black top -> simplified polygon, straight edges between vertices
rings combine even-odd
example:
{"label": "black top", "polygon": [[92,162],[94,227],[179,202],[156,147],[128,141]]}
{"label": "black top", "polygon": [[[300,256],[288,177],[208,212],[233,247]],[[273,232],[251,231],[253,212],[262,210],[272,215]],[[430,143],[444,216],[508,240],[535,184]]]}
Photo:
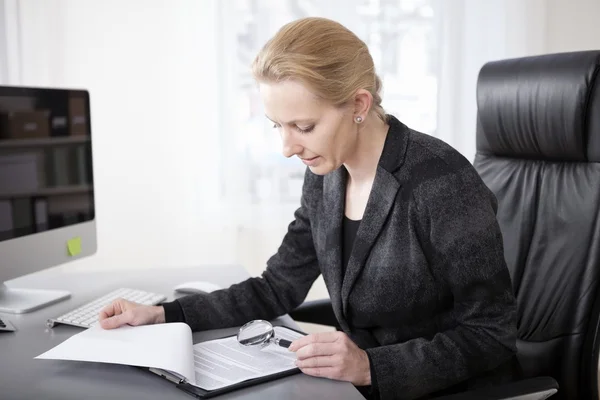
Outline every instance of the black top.
{"label": "black top", "polygon": [[342,256],[343,257],[342,270],[342,276],[344,275],[349,261],[352,249],[361,221],[362,220],[352,220],[345,216],[344,215],[342,229],[343,233]]}
{"label": "black top", "polygon": [[[344,215],[343,219],[342,228],[343,243],[342,244],[342,257],[343,261],[342,266],[342,275],[344,275],[347,268],[356,236],[362,220],[352,220]],[[365,387],[356,387],[359,391],[366,399],[370,400],[380,398],[376,389],[377,386],[375,372],[369,357],[372,385]]]}

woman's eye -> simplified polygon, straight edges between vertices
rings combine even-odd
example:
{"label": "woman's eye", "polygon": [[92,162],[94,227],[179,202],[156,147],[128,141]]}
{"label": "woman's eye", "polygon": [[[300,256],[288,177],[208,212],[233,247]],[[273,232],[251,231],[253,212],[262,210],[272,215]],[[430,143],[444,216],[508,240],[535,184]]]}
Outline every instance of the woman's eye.
{"label": "woman's eye", "polygon": [[[296,125],[294,128],[299,132],[303,134],[307,134],[313,131],[313,130],[315,126],[314,125],[304,128],[300,127]],[[279,124],[275,123],[272,126],[273,129],[278,129],[282,127]]]}
{"label": "woman's eye", "polygon": [[296,129],[301,133],[305,134],[309,133],[314,129],[314,125],[306,128],[303,128],[296,126]]}

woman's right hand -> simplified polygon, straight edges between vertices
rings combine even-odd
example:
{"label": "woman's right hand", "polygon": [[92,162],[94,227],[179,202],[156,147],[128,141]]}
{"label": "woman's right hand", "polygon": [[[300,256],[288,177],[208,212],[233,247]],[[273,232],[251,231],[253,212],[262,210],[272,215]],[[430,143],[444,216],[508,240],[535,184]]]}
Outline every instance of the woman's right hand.
{"label": "woman's right hand", "polygon": [[105,329],[113,329],[125,325],[130,325],[134,326],[143,325],[156,324],[165,322],[165,314],[163,306],[151,306],[143,305],[122,299],[118,299],[102,309],[99,315],[100,326]]}

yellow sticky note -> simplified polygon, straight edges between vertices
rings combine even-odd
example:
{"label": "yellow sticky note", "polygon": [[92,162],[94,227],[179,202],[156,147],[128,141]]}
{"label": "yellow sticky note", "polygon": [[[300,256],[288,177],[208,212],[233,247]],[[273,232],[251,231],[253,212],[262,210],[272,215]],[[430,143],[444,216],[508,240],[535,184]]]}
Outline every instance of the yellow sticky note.
{"label": "yellow sticky note", "polygon": [[67,241],[67,248],[69,256],[75,256],[81,253],[81,239],[80,237],[76,237]]}

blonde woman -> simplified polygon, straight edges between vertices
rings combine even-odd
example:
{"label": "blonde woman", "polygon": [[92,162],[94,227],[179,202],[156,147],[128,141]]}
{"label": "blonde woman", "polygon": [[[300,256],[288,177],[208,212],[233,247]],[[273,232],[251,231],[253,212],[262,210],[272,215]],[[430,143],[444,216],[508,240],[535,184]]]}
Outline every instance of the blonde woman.
{"label": "blonde woman", "polygon": [[284,157],[299,157],[307,166],[300,206],[277,253],[269,259],[263,275],[212,293],[192,295],[153,308],[118,300],[101,313],[102,327],[183,321],[196,330],[238,326],[254,319],[271,319],[289,312],[302,303],[315,279],[322,273],[341,331],[308,335],[292,343],[289,349],[297,353],[298,366],[305,374],[352,382],[366,397],[386,399],[418,399],[514,379],[516,372],[516,305],[504,257],[502,237],[496,219],[496,200],[468,161],[444,142],[410,129],[393,116],[385,113],[381,105],[381,85],[366,45],[350,31],[332,20],[308,17],[283,26],[259,53],[251,67],[263,100],[266,115],[281,138]]}

